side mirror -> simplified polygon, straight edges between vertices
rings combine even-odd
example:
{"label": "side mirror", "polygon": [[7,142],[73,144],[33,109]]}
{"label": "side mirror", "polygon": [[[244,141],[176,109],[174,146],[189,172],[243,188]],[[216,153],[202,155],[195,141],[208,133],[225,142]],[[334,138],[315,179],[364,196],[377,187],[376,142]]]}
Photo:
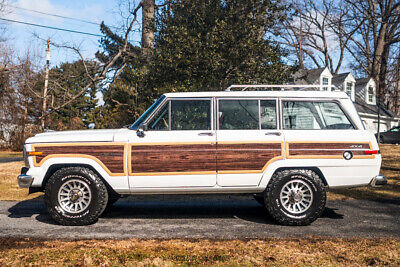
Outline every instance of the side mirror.
{"label": "side mirror", "polygon": [[145,134],[144,132],[146,128],[145,125],[140,125],[137,130],[136,132],[138,137],[142,138],[143,136],[144,138]]}

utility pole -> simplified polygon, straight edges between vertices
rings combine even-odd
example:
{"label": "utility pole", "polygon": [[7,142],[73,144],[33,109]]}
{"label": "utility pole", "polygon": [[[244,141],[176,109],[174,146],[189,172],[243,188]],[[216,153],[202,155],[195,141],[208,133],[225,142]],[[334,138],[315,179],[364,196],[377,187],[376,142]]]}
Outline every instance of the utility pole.
{"label": "utility pole", "polygon": [[48,88],[49,72],[50,56],[51,58],[50,49],[50,39],[47,40],[46,59],[45,76],[45,80],[43,94],[42,98],[43,98],[42,112],[41,121],[41,127],[44,132],[45,126],[45,121],[47,106],[47,96]]}

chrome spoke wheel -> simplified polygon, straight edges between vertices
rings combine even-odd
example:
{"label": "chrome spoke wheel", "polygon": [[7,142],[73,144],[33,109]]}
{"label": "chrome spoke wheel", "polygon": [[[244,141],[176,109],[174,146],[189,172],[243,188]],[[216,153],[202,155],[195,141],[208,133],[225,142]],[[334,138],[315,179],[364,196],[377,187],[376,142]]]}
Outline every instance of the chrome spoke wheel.
{"label": "chrome spoke wheel", "polygon": [[291,213],[296,214],[303,213],[311,207],[313,200],[313,193],[310,186],[302,180],[297,179],[287,182],[282,188],[280,194],[280,201],[284,208]]}
{"label": "chrome spoke wheel", "polygon": [[72,213],[79,213],[87,209],[90,204],[92,196],[91,191],[89,186],[86,182],[77,179],[73,179],[66,182],[60,187],[58,194],[58,201],[62,209],[67,212]]}

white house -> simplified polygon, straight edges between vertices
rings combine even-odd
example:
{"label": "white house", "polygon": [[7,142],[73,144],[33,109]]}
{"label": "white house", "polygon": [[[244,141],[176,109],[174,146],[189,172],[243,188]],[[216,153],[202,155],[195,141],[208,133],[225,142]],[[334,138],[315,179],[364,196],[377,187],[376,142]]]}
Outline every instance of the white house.
{"label": "white house", "polygon": [[347,73],[343,73],[339,74],[333,76],[332,81],[332,85],[334,86],[334,90],[337,90],[344,91],[349,95],[353,102],[355,101],[356,89],[356,80],[352,74],[353,73],[348,72]]}
{"label": "white house", "polygon": [[[293,76],[293,82],[296,84],[305,84],[326,85],[326,87],[321,87],[320,90],[333,91],[342,91],[346,92],[354,103],[366,128],[376,133],[378,129],[378,106],[376,102],[376,84],[372,78],[368,78],[356,79],[350,72],[332,75],[328,68],[325,68],[307,70],[298,70]],[[396,126],[400,125],[400,117],[396,117],[391,111],[380,105],[379,109],[380,117],[380,131],[383,132]]]}
{"label": "white house", "polygon": [[[378,107],[376,101],[376,84],[372,78],[363,78],[356,80],[356,99],[355,101],[357,109],[367,129],[376,132],[378,124]],[[399,125],[400,118],[396,116],[393,112],[381,106],[379,110],[380,112],[380,131],[382,132],[392,128]]]}

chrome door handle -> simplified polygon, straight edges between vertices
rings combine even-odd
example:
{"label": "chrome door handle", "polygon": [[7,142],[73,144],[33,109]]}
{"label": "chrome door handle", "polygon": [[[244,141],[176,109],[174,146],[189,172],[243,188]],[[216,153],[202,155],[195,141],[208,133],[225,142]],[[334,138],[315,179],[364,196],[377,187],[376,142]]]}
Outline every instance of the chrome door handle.
{"label": "chrome door handle", "polygon": [[281,136],[281,133],[279,132],[266,132],[265,135],[276,136]]}
{"label": "chrome door handle", "polygon": [[197,135],[202,136],[213,136],[213,133],[209,132],[203,132],[205,133],[200,133]]}

